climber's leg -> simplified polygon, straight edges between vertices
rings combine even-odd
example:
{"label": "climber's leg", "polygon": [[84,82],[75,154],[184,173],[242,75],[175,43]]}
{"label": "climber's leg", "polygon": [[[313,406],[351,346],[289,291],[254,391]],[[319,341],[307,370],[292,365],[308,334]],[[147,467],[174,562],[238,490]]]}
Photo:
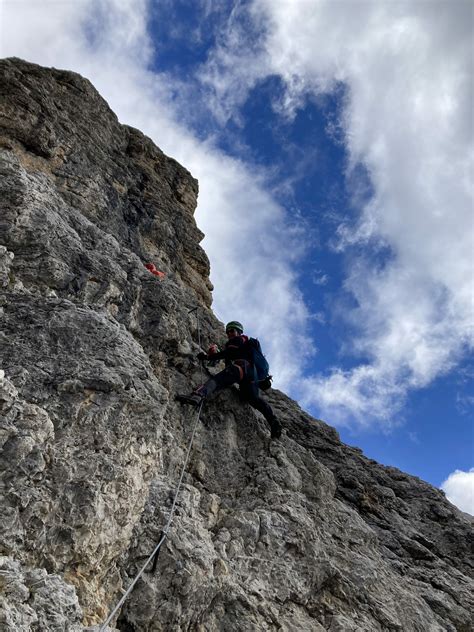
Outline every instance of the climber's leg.
{"label": "climber's leg", "polygon": [[231,364],[230,366],[209,379],[206,383],[198,387],[191,394],[178,394],[175,398],[183,403],[187,403],[198,407],[202,400],[208,397],[212,394],[237,382],[240,380],[240,373],[239,368]]}
{"label": "climber's leg", "polygon": [[279,438],[281,435],[282,428],[271,407],[266,401],[259,396],[259,390],[255,382],[243,382],[240,387],[243,399],[249,403],[254,408],[263,414],[270,426],[272,438]]}

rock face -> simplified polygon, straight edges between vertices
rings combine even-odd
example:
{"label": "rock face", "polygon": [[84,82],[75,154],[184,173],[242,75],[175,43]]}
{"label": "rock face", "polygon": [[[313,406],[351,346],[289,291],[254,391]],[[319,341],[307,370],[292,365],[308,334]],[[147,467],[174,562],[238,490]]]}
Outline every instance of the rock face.
{"label": "rock face", "polygon": [[[0,628],[7,631],[80,630],[103,623],[155,546],[167,520],[197,414],[175,403],[174,394],[201,380],[195,356],[199,349],[223,338],[223,327],[212,314],[208,259],[199,245],[202,236],[193,218],[198,188],[191,175],[137,130],[123,126],[89,82],[78,75],[11,59],[1,61],[0,150],[0,339],[2,366],[0,377],[0,467],[2,487],[0,582]],[[282,439],[270,443],[266,421],[229,389],[206,403],[196,430],[171,529],[161,549],[156,573],[144,572],[113,625],[125,632],[152,631],[411,631],[471,631],[472,593],[471,521],[444,499],[444,493],[413,477],[365,458],[359,450],[343,445],[332,427],[311,418],[279,390],[266,394],[284,426]],[[153,276],[143,265],[152,261],[166,276]]]}

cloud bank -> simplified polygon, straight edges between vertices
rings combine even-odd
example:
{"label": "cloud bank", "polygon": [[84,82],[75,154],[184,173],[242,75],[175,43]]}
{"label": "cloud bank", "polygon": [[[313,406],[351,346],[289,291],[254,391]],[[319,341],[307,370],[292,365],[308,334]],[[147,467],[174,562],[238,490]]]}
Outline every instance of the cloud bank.
{"label": "cloud bank", "polygon": [[[473,59],[471,52],[473,7],[469,2],[304,2],[257,0],[251,6],[253,23],[260,24],[265,35],[249,50],[247,37],[238,37],[240,25],[230,27],[234,34],[212,57],[202,77],[213,93],[218,117],[231,117],[256,82],[275,73],[286,82],[286,94],[275,106],[289,118],[310,98],[336,90],[343,83],[348,92],[340,126],[348,154],[347,177],[353,177],[357,166],[362,164],[370,178],[374,194],[368,203],[360,207],[357,221],[338,226],[337,248],[348,260],[344,289],[351,294],[357,305],[345,315],[352,335],[344,347],[365,360],[350,370],[335,366],[329,373],[305,378],[298,393],[301,401],[324,417],[340,423],[357,421],[364,426],[376,418],[389,425],[411,389],[424,387],[454,367],[472,343],[472,156]],[[389,253],[381,264],[366,254],[384,250]]]}
{"label": "cloud bank", "polygon": [[449,477],[442,483],[441,487],[444,491],[449,501],[455,505],[461,510],[474,516],[474,467],[467,472],[457,470],[449,475]]}

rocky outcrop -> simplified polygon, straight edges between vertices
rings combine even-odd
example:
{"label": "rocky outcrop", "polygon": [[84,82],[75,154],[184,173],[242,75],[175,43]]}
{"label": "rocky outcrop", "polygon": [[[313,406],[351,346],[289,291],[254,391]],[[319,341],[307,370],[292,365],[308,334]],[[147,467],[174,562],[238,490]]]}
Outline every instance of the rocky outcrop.
{"label": "rocky outcrop", "polygon": [[[202,236],[193,219],[198,188],[191,175],[138,131],[121,124],[88,81],[74,74],[10,59],[1,62],[0,258],[1,316],[0,430],[2,493],[0,580],[0,623],[4,630],[78,630],[101,623],[153,549],[166,522],[197,413],[176,404],[173,394],[201,381],[200,368],[195,359],[199,347],[223,338],[223,327],[212,314],[208,259],[199,245]],[[285,427],[281,440],[270,442],[266,421],[229,389],[207,403],[199,421],[171,530],[160,552],[156,573],[145,572],[125,603],[115,625],[121,631],[172,630],[399,631],[471,631],[472,591],[471,523],[435,489],[420,480],[365,458],[359,450],[343,445],[332,427],[311,418],[281,392],[272,389],[267,397]],[[167,276],[155,277],[143,265],[151,261]]]}

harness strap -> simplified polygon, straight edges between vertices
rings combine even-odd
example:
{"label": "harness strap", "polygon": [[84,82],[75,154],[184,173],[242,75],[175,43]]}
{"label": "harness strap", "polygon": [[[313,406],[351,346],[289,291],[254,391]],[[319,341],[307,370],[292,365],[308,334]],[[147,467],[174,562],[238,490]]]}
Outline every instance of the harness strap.
{"label": "harness strap", "polygon": [[247,361],[243,359],[238,359],[234,361],[233,360],[233,365],[237,367],[239,370],[239,381],[243,381],[244,377],[246,376],[247,370],[247,365],[249,365],[248,361]]}

